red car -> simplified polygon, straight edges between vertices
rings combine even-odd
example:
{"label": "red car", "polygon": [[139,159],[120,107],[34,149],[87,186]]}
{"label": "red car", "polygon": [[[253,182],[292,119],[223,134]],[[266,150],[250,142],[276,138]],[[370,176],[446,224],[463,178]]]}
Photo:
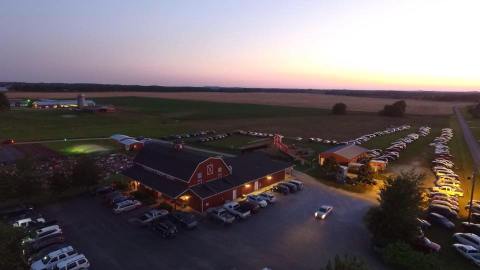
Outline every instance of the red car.
{"label": "red car", "polygon": [[9,144],[13,144],[16,142],[12,139],[9,139],[5,140],[1,143],[5,145]]}

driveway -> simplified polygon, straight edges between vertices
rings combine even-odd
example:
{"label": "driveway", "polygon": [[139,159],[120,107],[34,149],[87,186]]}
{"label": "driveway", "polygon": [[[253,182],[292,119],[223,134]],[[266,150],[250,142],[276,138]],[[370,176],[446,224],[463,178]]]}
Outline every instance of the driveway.
{"label": "driveway", "polygon": [[[286,196],[279,196],[276,204],[265,209],[251,218],[226,227],[207,221],[202,221],[197,229],[190,231],[181,231],[175,239],[166,240],[145,228],[141,228],[129,221],[134,215],[138,215],[142,210],[115,217],[109,209],[103,206],[98,198],[82,197],[46,207],[43,211],[46,216],[59,220],[70,243],[87,256],[92,265],[92,269],[129,269],[134,270],[155,269],[260,269],[267,267],[275,270],[286,269],[319,269],[337,254],[352,254],[362,258],[368,263],[371,269],[383,269],[382,265],[377,261],[371,249],[368,233],[362,221],[365,213],[373,203],[321,184],[307,176],[298,174],[298,178],[305,182],[305,189],[299,193]],[[333,214],[324,221],[317,221],[313,219],[314,208],[322,204],[329,204],[335,207]]]}

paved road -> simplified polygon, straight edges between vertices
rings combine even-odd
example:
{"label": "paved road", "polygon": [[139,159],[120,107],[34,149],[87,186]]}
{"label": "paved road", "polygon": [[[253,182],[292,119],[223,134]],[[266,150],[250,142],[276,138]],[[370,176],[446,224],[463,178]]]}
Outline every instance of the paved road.
{"label": "paved road", "polygon": [[[353,254],[367,261],[371,269],[384,269],[372,250],[368,233],[363,222],[364,213],[374,204],[321,184],[309,177],[298,176],[305,184],[305,189],[299,193],[286,196],[279,196],[276,205],[267,208],[247,220],[226,227],[207,221],[202,221],[197,229],[192,231],[181,231],[175,239],[165,240],[155,233],[145,228],[141,228],[129,222],[133,216],[138,215],[143,209],[124,215],[116,216],[112,214],[111,210],[101,204],[99,198],[83,197],[49,206],[42,210],[46,216],[59,220],[63,227],[68,241],[89,258],[92,264],[92,269],[123,269],[127,270],[160,269],[223,269],[227,270],[260,269],[267,266],[275,270],[292,269],[319,269],[337,254]],[[335,208],[333,214],[324,221],[313,220],[314,209],[322,204],[332,204]]]}
{"label": "paved road", "polygon": [[454,109],[453,109],[455,113],[461,128],[462,128],[464,138],[469,148],[475,167],[477,167],[480,163],[480,148],[476,138],[475,138],[463,116],[459,108],[458,107],[454,107]]}

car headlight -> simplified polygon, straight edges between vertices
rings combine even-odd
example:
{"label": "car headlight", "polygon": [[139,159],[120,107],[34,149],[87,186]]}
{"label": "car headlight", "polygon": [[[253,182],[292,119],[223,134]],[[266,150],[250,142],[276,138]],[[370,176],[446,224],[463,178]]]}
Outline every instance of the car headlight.
{"label": "car headlight", "polygon": [[314,215],[316,217],[318,217],[318,213],[316,211]]}
{"label": "car headlight", "polygon": [[324,214],[320,217],[323,219],[327,218],[326,217],[326,214]]}

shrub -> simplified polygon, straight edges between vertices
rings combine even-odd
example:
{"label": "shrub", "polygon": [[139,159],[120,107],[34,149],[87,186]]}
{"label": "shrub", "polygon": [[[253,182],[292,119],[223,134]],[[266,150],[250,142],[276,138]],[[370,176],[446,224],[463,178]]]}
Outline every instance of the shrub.
{"label": "shrub", "polygon": [[477,106],[471,107],[469,108],[468,111],[472,116],[472,117],[476,118],[480,118],[480,103],[476,105]]}
{"label": "shrub", "polygon": [[29,269],[29,268],[21,258],[23,257],[21,242],[22,238],[24,238],[25,234],[23,230],[1,222],[0,223],[0,269],[18,270]]}
{"label": "shrub", "polygon": [[79,159],[73,169],[71,177],[72,182],[74,185],[90,187],[98,184],[101,178],[100,175],[100,170],[95,163],[95,161],[90,158],[85,156]]}
{"label": "shrub", "polygon": [[128,191],[130,187],[128,181],[120,179],[115,179],[117,180],[114,180],[112,184],[113,184],[114,188],[123,191]]}
{"label": "shrub", "polygon": [[158,208],[166,209],[167,210],[171,212],[173,209],[173,207],[169,204],[164,202],[160,204]]}
{"label": "shrub", "polygon": [[336,103],[332,108],[332,114],[338,115],[342,115],[346,114],[347,107],[346,104],[342,103]]}
{"label": "shrub", "polygon": [[156,200],[152,193],[149,192],[144,190],[139,190],[132,192],[131,195],[141,202],[146,205],[151,205],[155,203],[156,201]]}
{"label": "shrub", "polygon": [[381,251],[382,257],[385,263],[389,265],[394,269],[403,270],[416,270],[420,269],[425,270],[436,270],[441,269],[439,258],[434,254],[425,254],[415,250],[408,244],[404,242],[400,241],[388,245]]}
{"label": "shrub", "polygon": [[56,193],[56,194],[61,193],[68,189],[68,188],[70,184],[69,180],[64,173],[56,173],[49,177],[48,179],[49,187],[51,192]]}

